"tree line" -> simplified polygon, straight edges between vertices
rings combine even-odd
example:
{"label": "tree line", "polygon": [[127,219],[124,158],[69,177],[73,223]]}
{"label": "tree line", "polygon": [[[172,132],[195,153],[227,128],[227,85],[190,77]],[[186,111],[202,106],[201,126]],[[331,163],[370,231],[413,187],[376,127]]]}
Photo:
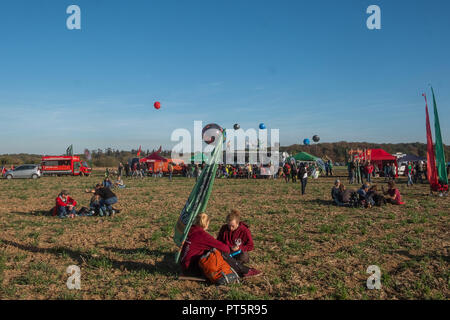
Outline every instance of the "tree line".
{"label": "tree line", "polygon": [[[392,154],[399,152],[407,154],[412,154],[426,158],[427,147],[426,144],[417,142],[411,143],[384,144],[363,142],[348,142],[343,141],[331,143],[321,143],[309,145],[302,145],[296,144],[288,146],[280,146],[279,152],[287,152],[291,155],[304,151],[321,158],[326,156],[336,162],[345,162],[347,158],[347,152],[351,149],[365,149],[380,148]],[[138,149],[133,149],[129,151],[117,150],[111,148],[91,150],[92,162],[93,166],[98,167],[114,167],[120,162],[126,163],[130,158],[137,157]],[[21,154],[6,154],[0,155],[0,165],[39,164],[43,155],[19,153]],[[450,161],[450,146],[444,145],[445,154],[447,161]],[[157,150],[141,150],[141,157],[145,157]],[[160,155],[164,157],[170,157],[171,150],[162,150]],[[77,154],[82,159],[86,160],[84,154]]]}

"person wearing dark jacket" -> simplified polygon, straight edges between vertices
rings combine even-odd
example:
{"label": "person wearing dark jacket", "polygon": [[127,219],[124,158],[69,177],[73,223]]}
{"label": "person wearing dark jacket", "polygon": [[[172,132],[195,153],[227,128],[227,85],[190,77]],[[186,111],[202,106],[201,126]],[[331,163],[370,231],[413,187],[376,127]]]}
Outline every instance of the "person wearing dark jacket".
{"label": "person wearing dark jacket", "polygon": [[302,195],[304,195],[306,191],[307,180],[308,176],[307,169],[307,165],[303,163],[302,163],[298,171],[298,175],[301,182]]}
{"label": "person wearing dark jacket", "polygon": [[254,248],[253,240],[248,225],[240,220],[240,212],[233,209],[229,215],[228,213],[226,220],[227,224],[223,225],[220,230],[217,239],[228,246],[230,250],[230,254],[237,260],[243,263],[249,263],[249,256],[248,252],[252,251]]}
{"label": "person wearing dark jacket", "polygon": [[87,190],[85,191],[93,193],[96,195],[100,197],[100,215],[106,214],[107,215],[113,215],[117,212],[118,214],[120,211],[112,208],[112,205],[118,202],[117,196],[108,188],[101,185],[102,184],[97,184],[93,190]]}
{"label": "person wearing dark jacket", "polygon": [[339,206],[340,205],[341,205],[340,193],[340,189],[339,188],[341,184],[341,183],[339,179],[336,179],[335,183],[331,190],[331,196],[334,203]]}
{"label": "person wearing dark jacket", "polygon": [[197,276],[203,274],[198,264],[201,257],[204,254],[208,251],[214,248],[220,251],[225,261],[242,277],[247,277],[261,274],[261,272],[255,269],[247,267],[242,264],[230,256],[230,248],[225,244],[215,239],[210,234],[206,232],[209,226],[210,218],[204,213],[202,213],[197,216],[194,224],[191,228],[181,250],[181,257],[180,261],[184,276],[185,275],[195,275]]}

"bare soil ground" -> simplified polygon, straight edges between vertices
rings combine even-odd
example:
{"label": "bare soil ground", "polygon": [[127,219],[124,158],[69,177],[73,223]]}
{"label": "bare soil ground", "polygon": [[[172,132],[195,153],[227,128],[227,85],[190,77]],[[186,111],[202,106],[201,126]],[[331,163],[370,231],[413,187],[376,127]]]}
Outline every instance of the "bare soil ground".
{"label": "bare soil ground", "polygon": [[[428,185],[417,185],[407,189],[404,178],[400,178],[399,187],[407,205],[376,207],[369,209],[337,208],[331,204],[330,190],[335,178],[308,179],[307,195],[301,197],[300,184],[286,183],[282,180],[216,180],[207,211],[212,218],[210,233],[216,235],[229,209],[238,208],[243,214],[243,219],[250,224],[256,248],[251,254],[251,265],[263,271],[264,275],[232,286],[218,287],[196,282],[176,280],[180,270],[174,263],[174,254],[177,249],[172,240],[174,225],[195,181],[177,176],[172,183],[166,178],[124,179],[127,187],[115,191],[119,198],[118,208],[123,211],[113,217],[83,217],[62,220],[58,218],[44,215],[54,204],[55,198],[61,189],[68,189],[81,206],[88,206],[90,197],[83,190],[102,180],[102,172],[97,171],[96,175],[89,177],[48,177],[37,180],[0,180],[0,299],[450,299],[449,244],[449,226],[450,198],[428,195]],[[66,286],[67,276],[66,269],[70,264],[81,267],[81,290],[69,290]],[[381,268],[381,290],[367,290],[367,267],[375,264]],[[384,184],[383,179],[376,179],[375,184]]]}

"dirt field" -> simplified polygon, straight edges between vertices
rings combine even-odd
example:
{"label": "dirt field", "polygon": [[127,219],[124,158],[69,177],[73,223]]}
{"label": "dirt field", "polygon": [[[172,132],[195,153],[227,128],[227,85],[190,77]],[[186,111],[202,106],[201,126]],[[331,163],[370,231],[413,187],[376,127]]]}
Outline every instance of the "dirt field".
{"label": "dirt field", "polygon": [[[124,180],[128,188],[115,191],[120,199],[117,207],[123,210],[114,217],[83,217],[65,220],[42,215],[53,206],[55,198],[62,188],[68,189],[81,206],[88,206],[90,197],[83,190],[102,180],[102,172],[90,177],[49,177],[36,180],[0,180],[0,299],[446,299],[450,299],[449,242],[449,227],[450,199],[428,196],[428,185],[416,185],[408,190],[403,177],[398,184],[406,205],[366,209],[337,208],[330,203],[330,191],[334,178],[309,179],[306,196],[300,196],[300,184],[287,184],[281,180],[216,180],[207,211],[212,218],[210,233],[216,235],[230,208],[238,208],[250,225],[256,248],[251,254],[251,265],[263,271],[265,275],[228,287],[218,287],[190,281],[178,281],[179,268],[174,263],[174,253],[177,249],[172,240],[174,224],[194,184],[194,180],[176,177],[172,183],[165,179]],[[381,268],[381,290],[368,290],[366,286],[366,270],[372,264]],[[78,265],[81,269],[81,290],[70,290],[66,287],[67,275],[66,270],[69,265]]]}

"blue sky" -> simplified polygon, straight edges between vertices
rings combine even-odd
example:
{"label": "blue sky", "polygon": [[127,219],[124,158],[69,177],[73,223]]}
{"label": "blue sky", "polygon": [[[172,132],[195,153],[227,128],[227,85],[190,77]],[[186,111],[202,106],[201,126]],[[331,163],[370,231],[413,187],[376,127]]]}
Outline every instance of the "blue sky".
{"label": "blue sky", "polygon": [[[318,133],[322,142],[342,141],[395,142],[425,142],[424,103],[421,92],[431,93],[427,84],[432,83],[436,92],[444,144],[450,141],[450,1],[415,1],[344,0],[340,1],[235,0],[153,1],[55,0],[39,1],[0,1],[0,154],[20,152],[62,154],[70,143],[76,153],[89,149],[110,147],[128,150],[142,145],[144,149],[174,146],[169,137],[174,129],[185,128],[193,132],[193,121],[214,122],[229,128],[236,122],[243,128],[256,128],[261,121],[269,128],[279,128],[281,145],[297,143]],[[81,7],[82,30],[66,29],[66,9],[71,3]],[[373,3],[381,7],[382,30],[368,30],[366,8]],[[153,109],[153,101],[161,101],[161,110]]]}

